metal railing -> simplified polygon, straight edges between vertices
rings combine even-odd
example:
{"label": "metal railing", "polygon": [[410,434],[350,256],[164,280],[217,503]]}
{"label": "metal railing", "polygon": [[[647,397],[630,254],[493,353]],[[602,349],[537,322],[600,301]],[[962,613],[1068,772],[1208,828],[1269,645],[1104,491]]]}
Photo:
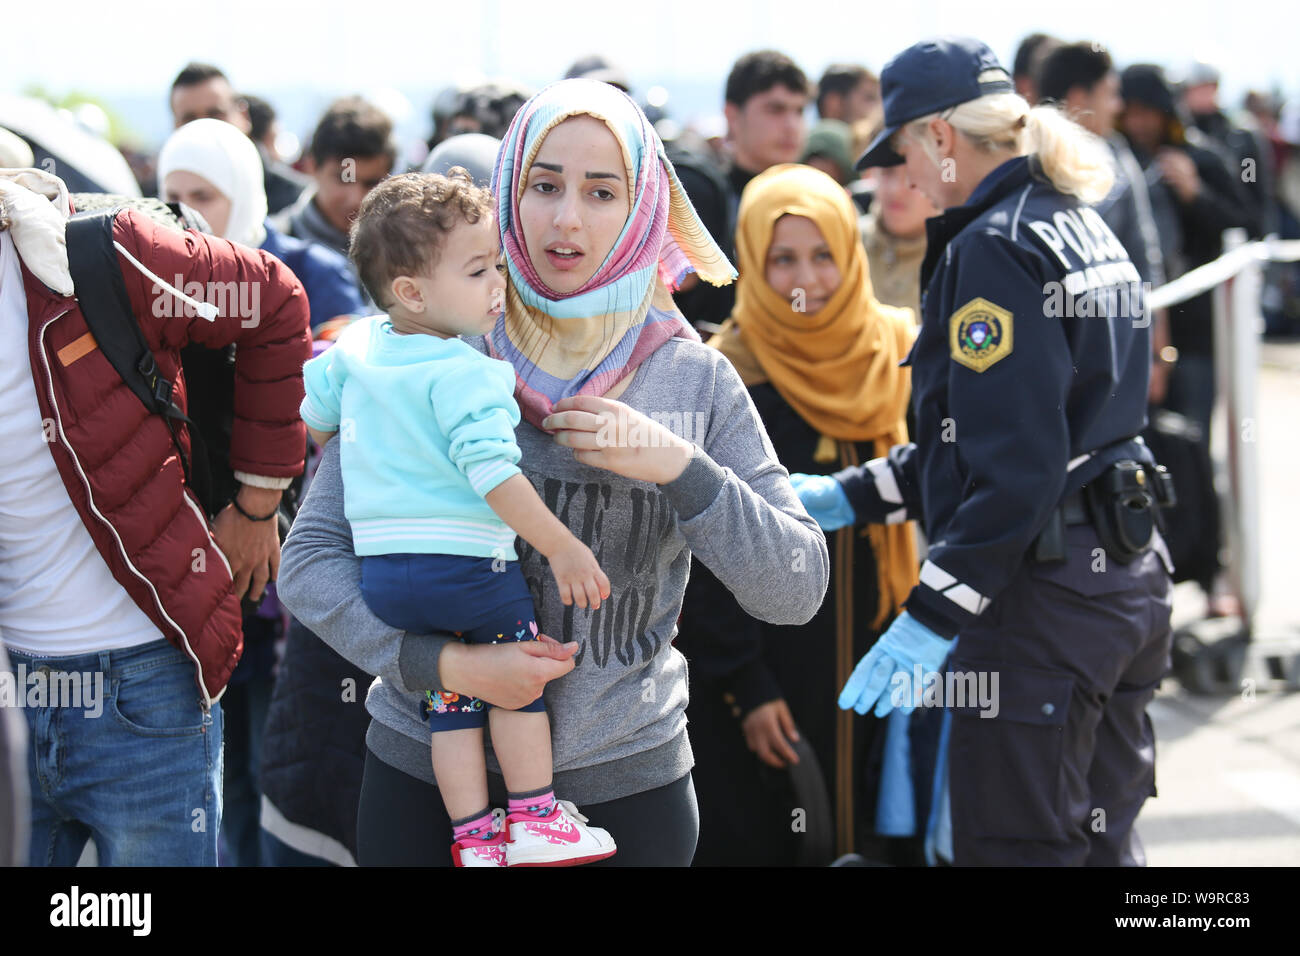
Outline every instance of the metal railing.
{"label": "metal railing", "polygon": [[1260,595],[1260,529],[1259,466],[1257,436],[1257,384],[1260,354],[1262,271],[1263,262],[1300,262],[1300,240],[1267,239],[1249,242],[1243,229],[1225,231],[1223,255],[1152,291],[1148,298],[1149,309],[1167,308],[1212,290],[1213,296],[1216,390],[1215,411],[1222,411],[1227,424],[1224,449],[1218,452],[1229,484],[1221,498],[1224,514],[1225,541],[1232,557],[1226,570],[1230,588],[1240,603],[1244,627],[1249,633]]}

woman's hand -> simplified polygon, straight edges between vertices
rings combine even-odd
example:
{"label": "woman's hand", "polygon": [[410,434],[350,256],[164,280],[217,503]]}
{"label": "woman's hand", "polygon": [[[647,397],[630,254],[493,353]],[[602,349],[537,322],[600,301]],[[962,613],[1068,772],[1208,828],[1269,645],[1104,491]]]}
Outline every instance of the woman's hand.
{"label": "woman's hand", "polygon": [[539,635],[538,640],[497,644],[470,645],[457,642],[447,643],[439,657],[439,672],[443,689],[479,698],[499,707],[512,710],[525,706],[538,698],[548,682],[574,669],[573,657],[578,649],[578,642],[562,644],[545,635]]}
{"label": "woman's hand", "polygon": [[765,764],[780,769],[799,762],[797,754],[789,744],[800,739],[787,703],[782,698],[759,705],[744,716],[741,726],[747,745]]}
{"label": "woman's hand", "polygon": [[668,428],[619,401],[588,395],[569,396],[555,404],[552,412],[543,422],[543,427],[555,431],[554,440],[558,444],[574,448],[574,458],[579,462],[608,470],[631,479],[661,484],[670,483],[681,475],[689,462],[696,446],[677,436]]}

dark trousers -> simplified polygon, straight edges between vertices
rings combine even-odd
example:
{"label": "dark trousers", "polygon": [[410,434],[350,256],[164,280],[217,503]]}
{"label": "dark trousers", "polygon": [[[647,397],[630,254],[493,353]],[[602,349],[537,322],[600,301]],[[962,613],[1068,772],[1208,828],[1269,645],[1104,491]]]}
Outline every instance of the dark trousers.
{"label": "dark trousers", "polygon": [[219,844],[219,863],[223,866],[255,867],[261,865],[259,834],[261,798],[260,778],[262,746],[270,702],[275,684],[274,671],[275,643],[283,630],[279,620],[250,613],[243,620],[244,651],[221,700],[224,716],[223,755],[223,813]]}
{"label": "dark trousers", "polygon": [[259,830],[261,795],[259,780],[263,734],[274,684],[273,676],[258,674],[238,684],[230,684],[222,698],[225,720],[223,798],[225,803],[220,837],[222,865],[254,867],[261,865]]}
{"label": "dark trousers", "polygon": [[998,676],[997,716],[984,718],[973,707],[954,708],[948,758],[955,864],[960,865],[1145,865],[1145,856],[1132,826],[1148,796],[1155,796],[1153,729],[1145,709],[1170,665],[1171,584],[1166,567],[1154,550],[1123,566],[1104,554],[1090,525],[1069,528],[1069,558],[1064,564],[1024,564],[1009,586],[971,626],[962,631],[948,670]]}
{"label": "dark trousers", "polygon": [[1214,356],[1189,354],[1181,357],[1171,373],[1164,407],[1181,414],[1198,423],[1201,429],[1202,443],[1210,445],[1210,426],[1216,394]]}
{"label": "dark trousers", "polygon": [[[410,866],[451,867],[452,826],[437,788],[388,765],[367,748],[358,817],[358,863],[362,866]],[[608,830],[618,846],[617,854],[589,866],[690,866],[699,833],[699,815],[690,773],[678,780],[658,788],[611,801],[580,806],[579,810],[595,825]],[[489,796],[495,806],[506,806],[504,782],[500,776],[488,773]]]}
{"label": "dark trousers", "polygon": [[304,853],[289,846],[264,829],[259,831],[261,865],[269,867],[327,867],[335,865],[327,860]]}

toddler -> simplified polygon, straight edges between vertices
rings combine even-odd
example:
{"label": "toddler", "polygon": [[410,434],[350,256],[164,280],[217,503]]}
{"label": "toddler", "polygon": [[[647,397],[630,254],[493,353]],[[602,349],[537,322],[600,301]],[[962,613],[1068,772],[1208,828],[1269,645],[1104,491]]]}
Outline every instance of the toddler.
{"label": "toddler", "polygon": [[[352,230],[350,254],[369,294],[388,314],[356,321],[341,333],[333,347],[304,366],[306,393],[300,414],[321,446],[338,431],[345,506],[362,569],[361,591],[375,616],[407,632],[453,631],[472,644],[539,639],[532,601],[514,549],[515,533],[547,557],[564,603],[596,609],[611,589],[593,554],[549,511],[516,464],[521,456],[513,431],[520,421],[513,366],[478,352],[457,336],[486,334],[502,311],[505,282],[490,195],[458,167],[448,175],[408,174],[389,178],[367,194]],[[552,791],[551,733],[542,698],[511,712],[472,697],[446,692],[427,694],[422,710],[432,729],[432,766],[453,827],[452,861],[456,866],[571,865],[609,857],[617,850],[607,830],[590,827],[569,801],[557,801]],[[488,724],[509,794],[508,814],[499,829],[488,804],[483,725]]]}

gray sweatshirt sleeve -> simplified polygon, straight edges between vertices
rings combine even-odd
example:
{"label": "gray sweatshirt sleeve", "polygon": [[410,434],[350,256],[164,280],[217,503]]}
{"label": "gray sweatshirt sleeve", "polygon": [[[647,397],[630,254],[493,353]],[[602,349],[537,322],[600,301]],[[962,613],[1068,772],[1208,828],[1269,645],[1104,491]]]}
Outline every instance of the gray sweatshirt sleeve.
{"label": "gray sweatshirt sleeve", "polygon": [[319,466],[283,548],[277,587],[278,597],[296,618],[344,658],[368,673],[377,675],[403,693],[416,693],[426,690],[440,691],[439,654],[452,636],[418,635],[392,628],[371,612],[360,592],[361,562],[355,553],[350,526],[346,518],[337,437],[327,443]]}
{"label": "gray sweatshirt sleeve", "polygon": [[777,625],[806,624],[817,613],[827,589],[829,576],[828,550],[824,533],[803,507],[789,480],[789,472],[779,462],[746,387],[728,360],[719,355],[715,361],[711,413],[702,449],[699,444],[683,475],[661,488],[678,513],[678,524],[691,550],[733,594],[742,608],[752,617]]}

